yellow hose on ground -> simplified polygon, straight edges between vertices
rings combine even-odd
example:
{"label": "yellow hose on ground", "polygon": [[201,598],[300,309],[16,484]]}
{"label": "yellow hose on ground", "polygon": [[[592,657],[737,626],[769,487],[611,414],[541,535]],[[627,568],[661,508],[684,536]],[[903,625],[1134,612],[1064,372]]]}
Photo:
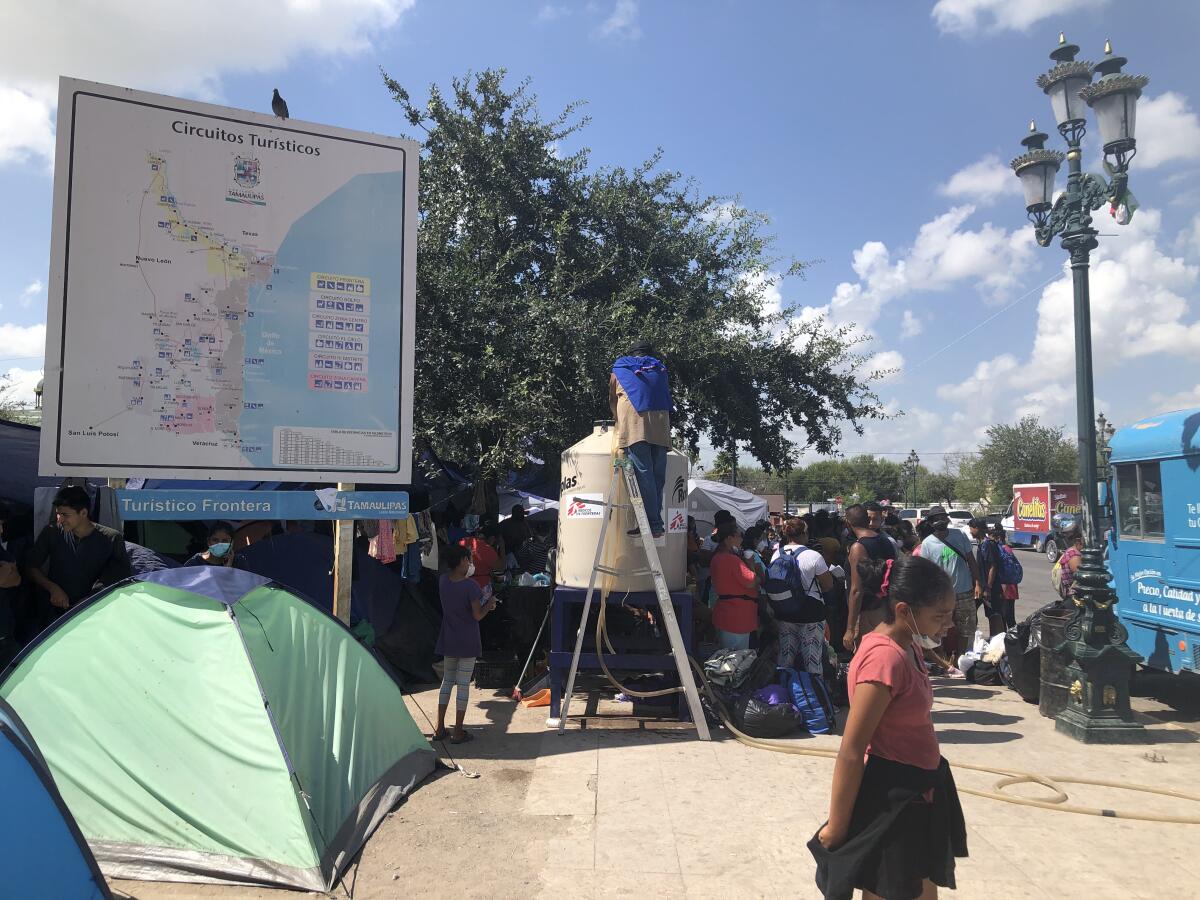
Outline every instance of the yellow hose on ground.
{"label": "yellow hose on ground", "polygon": [[[1067,776],[1049,776],[950,761],[952,768],[980,772],[1002,776],[996,783],[992,792],[959,786],[958,793],[1019,805],[1083,815],[1162,823],[1200,825],[1200,816],[1173,816],[1070,805],[1068,795],[1061,787],[1062,783],[1112,788],[1175,798],[1200,803],[1200,796],[1149,786]],[[712,694],[702,669],[693,658],[692,663],[700,678],[701,687],[709,697],[710,703],[720,716],[724,725],[739,742],[757,749],[836,760],[838,750],[799,747],[792,742],[754,738],[738,730],[728,719],[722,706]],[[1038,784],[1054,792],[1055,796],[1049,799],[1035,799],[1003,793],[1004,788],[1026,783]]]}
{"label": "yellow hose on ground", "polygon": [[[1082,815],[1161,823],[1200,825],[1200,816],[1173,816],[1071,805],[1061,784],[1072,784],[1111,788],[1170,797],[1200,803],[1200,796],[1149,786],[1067,776],[1046,776],[1014,770],[951,762],[953,768],[1002,776],[990,792],[960,786],[959,793],[1012,804]],[[728,731],[742,744],[762,750],[836,760],[839,751],[801,747],[789,742],[754,738],[740,731],[729,721],[721,704],[712,693],[702,667],[694,659],[688,657],[699,678],[699,684]],[[605,664],[602,643],[615,656],[606,628],[606,607],[611,588],[611,576],[605,574],[601,595],[596,630],[596,650],[601,668],[610,683],[629,696],[651,698],[683,692],[683,686],[649,692],[636,691],[620,683]],[[1018,784],[1037,784],[1053,792],[1054,796],[1048,799],[1036,799],[1003,793],[1004,789]],[[617,436],[614,426],[611,450],[612,464],[617,465]],[[612,569],[612,542],[605,546],[605,566]],[[622,494],[624,479],[618,478],[618,495]],[[569,704],[571,698],[564,698],[563,702]]]}

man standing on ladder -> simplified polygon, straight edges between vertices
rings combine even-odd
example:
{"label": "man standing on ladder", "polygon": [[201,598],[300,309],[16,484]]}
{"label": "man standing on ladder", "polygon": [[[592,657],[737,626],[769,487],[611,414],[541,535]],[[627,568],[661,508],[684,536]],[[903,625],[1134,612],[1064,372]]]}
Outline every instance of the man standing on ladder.
{"label": "man standing on ladder", "polygon": [[[640,339],[631,349],[629,355],[620,357],[615,361],[609,381],[609,401],[616,428],[618,446],[631,462],[645,506],[650,529],[655,540],[662,537],[666,531],[661,514],[668,452],[671,445],[670,430],[671,399],[667,366],[655,357],[652,344]],[[627,533],[637,535],[640,531],[636,526]]]}

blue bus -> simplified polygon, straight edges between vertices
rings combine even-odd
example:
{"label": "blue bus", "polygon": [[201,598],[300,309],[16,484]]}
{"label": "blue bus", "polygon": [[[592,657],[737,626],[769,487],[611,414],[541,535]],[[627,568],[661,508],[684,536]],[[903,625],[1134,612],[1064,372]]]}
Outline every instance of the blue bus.
{"label": "blue bus", "polygon": [[1108,493],[1116,520],[1109,534],[1109,563],[1118,597],[1117,615],[1129,632],[1128,645],[1144,659],[1146,666],[1175,673],[1185,670],[1200,672],[1200,408],[1149,417],[1117,432],[1111,440],[1113,487]]}

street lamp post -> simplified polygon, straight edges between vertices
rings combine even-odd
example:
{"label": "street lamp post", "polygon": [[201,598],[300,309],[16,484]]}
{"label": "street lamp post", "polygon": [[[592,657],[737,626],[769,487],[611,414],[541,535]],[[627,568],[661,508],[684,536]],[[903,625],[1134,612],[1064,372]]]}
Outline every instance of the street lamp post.
{"label": "street lamp post", "polygon": [[917,505],[919,498],[917,493],[918,489],[917,481],[920,461],[916,451],[912,449],[906,460],[906,466],[908,470],[911,492],[911,498],[908,505],[914,507]]}
{"label": "street lamp post", "polygon": [[[1145,730],[1133,719],[1129,696],[1132,669],[1141,658],[1126,645],[1127,632],[1114,615],[1115,592],[1111,588],[1100,539],[1097,494],[1097,450],[1094,405],[1089,286],[1090,252],[1098,246],[1090,213],[1108,202],[1119,224],[1129,221],[1128,167],[1137,149],[1134,135],[1136,102],[1149,79],[1122,73],[1126,59],[1114,56],[1107,41],[1104,60],[1095,65],[1074,59],[1080,50],[1060,34],[1059,45],[1050,55],[1056,66],[1036,80],[1050,99],[1058,129],[1067,144],[1068,179],[1065,191],[1055,200],[1053,182],[1065,155],[1043,147],[1048,136],[1030,122],[1030,132],[1022,142],[1027,151],[1011,162],[1024,190],[1028,216],[1034,225],[1037,242],[1045,248],[1057,235],[1070,257],[1074,292],[1078,450],[1084,550],[1074,581],[1075,614],[1066,627],[1066,641],[1061,647],[1070,660],[1066,673],[1071,686],[1067,706],[1056,718],[1056,729],[1084,743],[1127,743],[1142,740]],[[1086,128],[1085,103],[1095,111],[1110,180],[1081,171],[1081,144]]]}
{"label": "street lamp post", "polygon": [[1110,444],[1116,430],[1101,411],[1096,420],[1097,435],[1098,463],[1100,471],[1100,481],[1109,482],[1111,471],[1110,461],[1112,452]]}

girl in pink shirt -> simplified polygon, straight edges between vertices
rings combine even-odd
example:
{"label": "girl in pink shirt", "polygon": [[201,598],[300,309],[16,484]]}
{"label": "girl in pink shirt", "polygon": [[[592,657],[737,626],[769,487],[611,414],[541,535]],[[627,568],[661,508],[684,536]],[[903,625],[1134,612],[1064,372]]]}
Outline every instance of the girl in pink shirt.
{"label": "girl in pink shirt", "polygon": [[949,766],[942,759],[931,716],[933,694],[921,649],[936,646],[953,625],[955,598],[952,582],[938,565],[920,557],[902,556],[893,561],[863,561],[858,571],[865,592],[869,590],[885,600],[885,620],[862,639],[849,670],[850,711],[834,770],[829,819],[808,845],[818,863],[817,883],[826,898],[850,898],[858,888],[866,899],[909,900],[936,898],[938,885],[954,889],[954,858],[966,856],[965,826]]}

